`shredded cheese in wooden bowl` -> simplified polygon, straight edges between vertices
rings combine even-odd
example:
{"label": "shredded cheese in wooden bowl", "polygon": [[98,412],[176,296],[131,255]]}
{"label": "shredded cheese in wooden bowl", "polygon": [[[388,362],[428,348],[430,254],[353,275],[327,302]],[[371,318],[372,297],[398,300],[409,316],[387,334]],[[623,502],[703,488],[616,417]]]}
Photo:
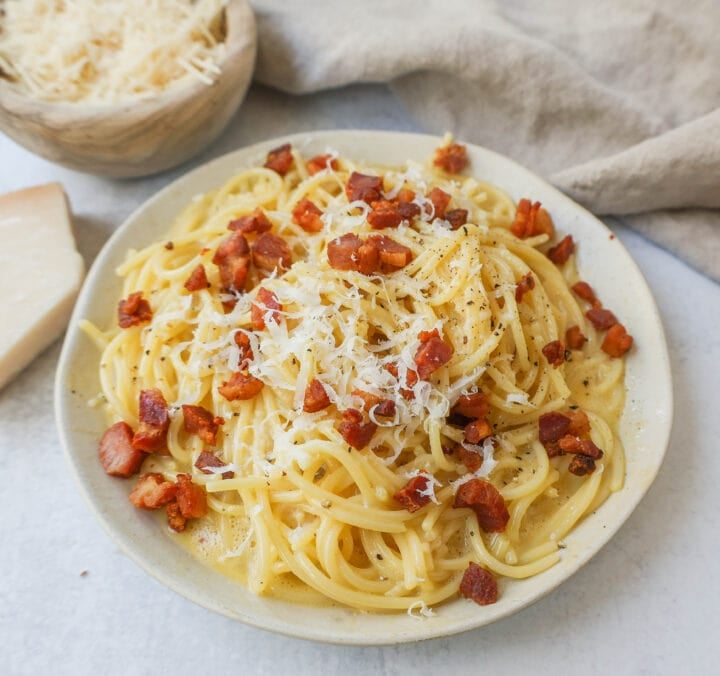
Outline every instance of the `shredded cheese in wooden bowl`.
{"label": "shredded cheese in wooden bowl", "polygon": [[194,78],[212,86],[220,73],[220,64],[225,52],[224,0],[111,0],[103,3],[92,0],[7,0],[0,16],[0,77],[14,83],[25,92],[42,101],[84,103],[116,103],[130,99],[147,98]]}

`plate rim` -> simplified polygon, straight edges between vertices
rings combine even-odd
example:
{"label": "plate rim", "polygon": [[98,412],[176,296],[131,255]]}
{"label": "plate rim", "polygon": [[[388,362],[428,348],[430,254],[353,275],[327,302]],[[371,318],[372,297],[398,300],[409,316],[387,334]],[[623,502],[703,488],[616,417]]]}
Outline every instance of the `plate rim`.
{"label": "plate rim", "polygon": [[[317,629],[310,623],[299,626],[283,623],[272,617],[247,615],[235,612],[216,600],[190,591],[177,576],[164,570],[157,562],[149,561],[148,554],[118,533],[91,486],[85,482],[79,470],[80,460],[73,454],[68,413],[72,397],[66,384],[76,343],[81,334],[78,325],[104,274],[117,243],[137,220],[184,184],[193,182],[236,157],[239,169],[252,157],[284,143],[303,145],[320,139],[329,144],[360,136],[385,140],[401,138],[408,141],[441,144],[441,136],[382,130],[347,129],[343,130],[320,130],[283,135],[243,146],[213,159],[176,178],[137,207],[112,234],[93,261],[77,299],[65,336],[55,376],[54,391],[55,420],[65,459],[83,498],[111,541],[140,568],[167,587],[200,606],[251,626],[292,637],[339,645],[389,645],[448,636],[489,625],[539,601],[571,577],[603,549],[629,518],[652,485],[663,462],[669,445],[674,411],[672,376],[666,338],[658,308],[646,279],[635,261],[621,242],[617,241],[617,255],[623,256],[622,267],[634,274],[633,283],[640,283],[640,291],[651,303],[643,309],[656,332],[661,350],[655,369],[660,373],[658,394],[668,413],[653,423],[662,426],[657,436],[663,441],[653,457],[655,462],[640,488],[636,487],[621,513],[610,526],[603,529],[593,547],[562,566],[563,576],[538,592],[502,607],[489,618],[479,612],[475,622],[449,627],[417,621],[412,625],[414,632],[401,631],[397,634],[377,635],[368,640],[349,631]],[[594,215],[541,177],[510,158],[478,145],[467,143],[468,148],[494,163],[504,164],[507,168],[540,184],[544,193],[549,194],[614,238],[611,230]],[[177,205],[176,214],[190,201],[187,197],[184,203]],[[220,574],[198,562],[215,576]],[[512,186],[498,185],[503,190],[512,190]],[[562,561],[549,569],[550,571],[562,565]],[[181,551],[185,551],[176,543],[172,543]],[[286,603],[270,599],[271,603]],[[404,612],[393,617],[405,617]]]}

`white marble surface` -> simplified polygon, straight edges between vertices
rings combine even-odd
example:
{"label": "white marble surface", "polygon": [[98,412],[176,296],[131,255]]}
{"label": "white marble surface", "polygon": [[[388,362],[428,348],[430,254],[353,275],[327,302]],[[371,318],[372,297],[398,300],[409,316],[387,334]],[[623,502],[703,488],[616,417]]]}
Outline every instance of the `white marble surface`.
{"label": "white marble surface", "polygon": [[[676,402],[675,426],[666,460],[652,489],[620,532],[591,563],[542,601],[504,621],[460,636],[395,647],[361,648],[320,645],[252,629],[206,611],[159,585],[120,553],[97,524],[80,497],[66,467],[55,430],[52,406],[53,375],[60,348],[56,343],[0,394],[0,466],[3,478],[0,494],[0,674],[225,674],[483,673],[494,674],[717,674],[720,589],[720,492],[715,485],[720,472],[720,417],[717,404],[720,373],[720,287],[622,226],[616,230],[648,278],[661,312],[670,347]],[[400,106],[382,87],[365,86],[299,99],[256,88],[226,134],[192,165],[252,142],[290,132],[328,128],[415,129]],[[89,263],[109,235],[138,204],[190,166],[154,178],[120,182],[81,175],[40,160],[0,136],[0,193],[52,180],[62,180],[74,206],[79,247]]]}

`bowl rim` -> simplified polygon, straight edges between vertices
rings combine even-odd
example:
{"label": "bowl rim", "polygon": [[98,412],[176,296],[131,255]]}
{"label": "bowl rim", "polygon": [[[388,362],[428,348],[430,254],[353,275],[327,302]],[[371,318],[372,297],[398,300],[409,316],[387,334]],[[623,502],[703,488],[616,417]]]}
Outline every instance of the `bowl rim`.
{"label": "bowl rim", "polygon": [[[183,570],[169,572],[152,560],[136,540],[121,537],[112,521],[113,515],[102,507],[101,501],[83,477],[79,458],[73,453],[69,421],[71,397],[67,383],[80,334],[77,326],[104,275],[110,273],[105,268],[126,231],[132,230],[154,206],[172,198],[173,192],[190,185],[224,165],[251,166],[250,158],[258,158],[271,149],[284,143],[299,144],[320,139],[328,145],[351,141],[355,137],[390,144],[399,138],[405,141],[439,145],[441,138],[431,135],[369,130],[328,130],[285,135],[240,148],[200,166],[170,183],[137,208],[113,234],[93,262],[77,301],[64,342],[55,378],[54,397],[56,424],[67,462],[83,497],[110,538],[126,555],[154,578],[196,604],[255,627],[294,637],[341,645],[386,645],[436,638],[475,629],[502,619],[540,600],[576,572],[603,548],[630,516],[657,476],[669,443],[673,416],[673,389],[667,345],[659,313],[648,285],[636,263],[619,240],[615,241],[613,254],[621,258],[622,267],[632,279],[633,296],[639,295],[645,303],[646,321],[654,333],[658,353],[653,353],[654,370],[658,377],[653,404],[664,408],[665,415],[653,420],[658,446],[651,449],[652,464],[643,472],[641,485],[624,488],[614,496],[623,495],[623,508],[615,518],[598,532],[587,550],[570,559],[564,559],[539,576],[559,570],[559,574],[550,577],[551,582],[529,595],[516,597],[511,603],[496,606],[489,617],[480,613],[470,621],[455,620],[448,625],[419,623],[387,633],[376,632],[370,637],[356,635],[345,627],[318,628],[310,621],[299,623],[286,622],[269,611],[262,616],[250,615],[192,588]],[[467,144],[469,149],[492,164],[500,163],[520,177],[542,187],[539,197],[561,203],[612,240],[616,239],[607,226],[560,191],[517,163],[497,153],[473,144]],[[603,509],[612,502],[612,495],[593,515],[576,526],[566,538],[571,538],[588,523],[595,523]],[[269,599],[269,607],[295,605]],[[513,187],[500,184],[501,189],[510,191]],[[178,551],[185,551],[176,543],[172,543]],[[175,213],[184,205],[175,204]],[[391,616],[404,618],[405,613]],[[385,616],[370,614],[374,618]]]}
{"label": "bowl rim", "polygon": [[254,69],[257,34],[255,16],[249,0],[227,0],[226,6],[222,8],[226,18],[226,49],[219,62],[222,71],[211,86],[192,77],[182,86],[174,86],[176,81],[156,95],[135,99],[130,97],[119,102],[55,101],[46,101],[34,98],[12,83],[0,77],[0,109],[13,116],[41,116],[45,125],[61,127],[68,124],[94,123],[103,118],[114,118],[119,115],[126,115],[136,118],[142,118],[167,108],[173,108],[204,93],[209,93],[219,82],[239,70],[244,72],[243,61],[238,56],[249,47],[254,52],[250,68]]}

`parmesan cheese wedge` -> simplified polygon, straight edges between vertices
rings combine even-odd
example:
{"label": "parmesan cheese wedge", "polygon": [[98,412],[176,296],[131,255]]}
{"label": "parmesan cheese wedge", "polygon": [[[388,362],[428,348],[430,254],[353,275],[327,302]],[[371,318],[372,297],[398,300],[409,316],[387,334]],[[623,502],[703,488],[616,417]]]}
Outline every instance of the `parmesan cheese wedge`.
{"label": "parmesan cheese wedge", "polygon": [[52,183],[0,196],[0,353],[0,389],[59,336],[65,328],[84,273],[83,261],[75,247],[66,197],[60,184]]}

